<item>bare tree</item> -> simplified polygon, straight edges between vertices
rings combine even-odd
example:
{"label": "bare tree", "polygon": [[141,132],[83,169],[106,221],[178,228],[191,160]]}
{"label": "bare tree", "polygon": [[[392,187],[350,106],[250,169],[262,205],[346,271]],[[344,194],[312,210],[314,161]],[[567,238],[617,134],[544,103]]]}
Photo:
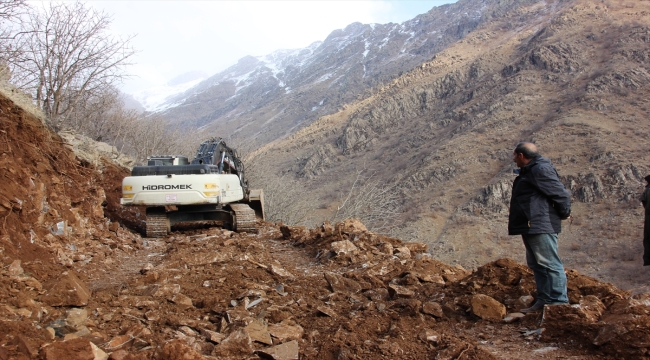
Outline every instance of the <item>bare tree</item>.
{"label": "bare tree", "polygon": [[367,169],[357,170],[357,175],[346,196],[338,207],[331,221],[336,222],[351,218],[357,218],[371,231],[379,233],[387,233],[391,229],[400,213],[399,195],[394,186],[388,186],[379,179],[374,177],[374,173],[366,176]]}
{"label": "bare tree", "polygon": [[256,178],[254,183],[256,187],[260,187],[264,189],[265,210],[266,220],[272,222],[280,222],[290,225],[308,225],[316,220],[310,217],[315,213],[315,207],[313,201],[309,202],[309,197],[301,184],[285,175],[281,177],[272,177]]}
{"label": "bare tree", "polygon": [[118,89],[112,87],[108,87],[105,92],[84,101],[85,106],[74,111],[69,118],[68,127],[89,137],[97,141],[103,141],[115,146],[119,149],[123,149],[127,133],[133,129],[136,124],[142,117],[137,111],[125,108],[122,96]]}
{"label": "bare tree", "polygon": [[14,58],[19,54],[18,50],[15,45],[15,38],[20,32],[21,15],[29,8],[25,0],[0,0],[0,78],[7,81],[10,76],[10,72],[7,63],[7,59]]}
{"label": "bare tree", "polygon": [[25,11],[27,7],[26,0],[0,0],[0,23],[5,23],[3,22],[7,20],[11,20],[15,18]]}
{"label": "bare tree", "polygon": [[23,31],[15,38],[14,47],[22,50],[18,57],[6,59],[12,74],[12,82],[17,86],[31,93],[39,106],[43,111],[50,125],[56,130],[68,127],[69,116],[78,108],[84,107],[88,101],[94,101],[124,77],[123,70],[128,60],[134,53],[129,44],[132,37],[124,39],[114,37],[108,34],[108,28],[111,22],[110,17],[104,13],[88,8],[81,2],[69,3],[49,3],[39,12],[30,12],[23,26]]}

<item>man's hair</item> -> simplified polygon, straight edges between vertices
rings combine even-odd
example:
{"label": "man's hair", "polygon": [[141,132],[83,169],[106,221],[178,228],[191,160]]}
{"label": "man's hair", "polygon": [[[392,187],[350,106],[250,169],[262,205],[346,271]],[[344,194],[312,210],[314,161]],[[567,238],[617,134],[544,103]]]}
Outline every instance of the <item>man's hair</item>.
{"label": "man's hair", "polygon": [[524,157],[528,159],[532,159],[540,156],[540,155],[537,151],[533,150],[535,148],[534,144],[527,142],[521,142],[517,144],[515,149],[515,153],[520,154],[520,153],[524,155]]}

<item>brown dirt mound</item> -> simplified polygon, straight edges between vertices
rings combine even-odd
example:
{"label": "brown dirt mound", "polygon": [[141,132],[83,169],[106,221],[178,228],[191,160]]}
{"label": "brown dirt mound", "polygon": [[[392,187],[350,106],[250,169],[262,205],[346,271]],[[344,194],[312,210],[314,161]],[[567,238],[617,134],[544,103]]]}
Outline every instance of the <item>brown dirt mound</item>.
{"label": "brown dirt mound", "polygon": [[81,160],[38,120],[29,116],[6,99],[0,97],[0,173],[5,178],[0,195],[0,359],[101,358],[105,352],[115,359],[192,359],[209,358],[336,359],[396,358],[405,359],[520,359],[523,353],[530,359],[615,357],[643,358],[650,348],[650,301],[647,295],[629,296],[628,292],[568,270],[570,305],[547,307],[542,314],[516,315],[516,311],[534,299],[534,282],[529,269],[509,259],[501,259],[471,271],[439,262],[427,253],[426,246],[368,232],[360,222],[352,219],[336,224],[327,223],[312,229],[260,222],[258,234],[239,234],[216,228],[185,229],[158,240],[142,238],[136,231],[143,225],[139,211],[119,207],[120,183],[127,170],[105,161],[98,167]]}

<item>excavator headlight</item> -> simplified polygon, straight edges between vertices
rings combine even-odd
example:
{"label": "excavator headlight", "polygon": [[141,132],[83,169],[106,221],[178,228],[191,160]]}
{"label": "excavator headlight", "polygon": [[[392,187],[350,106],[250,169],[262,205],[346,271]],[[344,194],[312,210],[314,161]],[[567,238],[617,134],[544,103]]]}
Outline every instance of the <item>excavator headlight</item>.
{"label": "excavator headlight", "polygon": [[215,189],[217,188],[217,184],[215,183],[207,183],[205,184],[204,184],[206,189]]}
{"label": "excavator headlight", "polygon": [[204,192],[204,195],[207,197],[213,197],[218,195],[220,193],[216,192]]}
{"label": "excavator headlight", "polygon": [[123,198],[127,199],[131,199],[133,198],[135,194],[123,194]]}
{"label": "excavator headlight", "polygon": [[132,191],[132,189],[133,189],[131,185],[124,185],[123,187],[123,191]]}

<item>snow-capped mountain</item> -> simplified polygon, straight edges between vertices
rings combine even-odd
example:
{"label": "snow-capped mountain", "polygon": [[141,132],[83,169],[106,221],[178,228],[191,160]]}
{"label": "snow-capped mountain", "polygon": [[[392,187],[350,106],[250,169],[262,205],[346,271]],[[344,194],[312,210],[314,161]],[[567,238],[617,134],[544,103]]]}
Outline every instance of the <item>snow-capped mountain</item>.
{"label": "snow-capped mountain", "polygon": [[[457,3],[435,7],[427,13],[400,24],[368,24],[354,23],[343,29],[335,30],[323,41],[315,42],[306,48],[294,50],[280,50],[262,57],[246,56],[234,65],[175,96],[167,96],[163,103],[157,102],[156,108],[164,111],[165,115],[174,121],[193,127],[204,127],[223,136],[235,135],[265,143],[284,136],[313,121],[367,95],[371,89],[380,88],[403,73],[430,59],[447,46],[463,37],[505,6],[494,0],[462,0]],[[487,16],[485,8],[491,9]]]}
{"label": "snow-capped mountain", "polygon": [[182,93],[195,86],[208,77],[206,73],[198,71],[193,71],[181,75],[171,80],[165,85],[150,88],[137,92],[132,95],[134,99],[140,103],[145,109],[147,111],[155,112],[164,110],[174,105],[173,103],[168,101],[174,96]]}

